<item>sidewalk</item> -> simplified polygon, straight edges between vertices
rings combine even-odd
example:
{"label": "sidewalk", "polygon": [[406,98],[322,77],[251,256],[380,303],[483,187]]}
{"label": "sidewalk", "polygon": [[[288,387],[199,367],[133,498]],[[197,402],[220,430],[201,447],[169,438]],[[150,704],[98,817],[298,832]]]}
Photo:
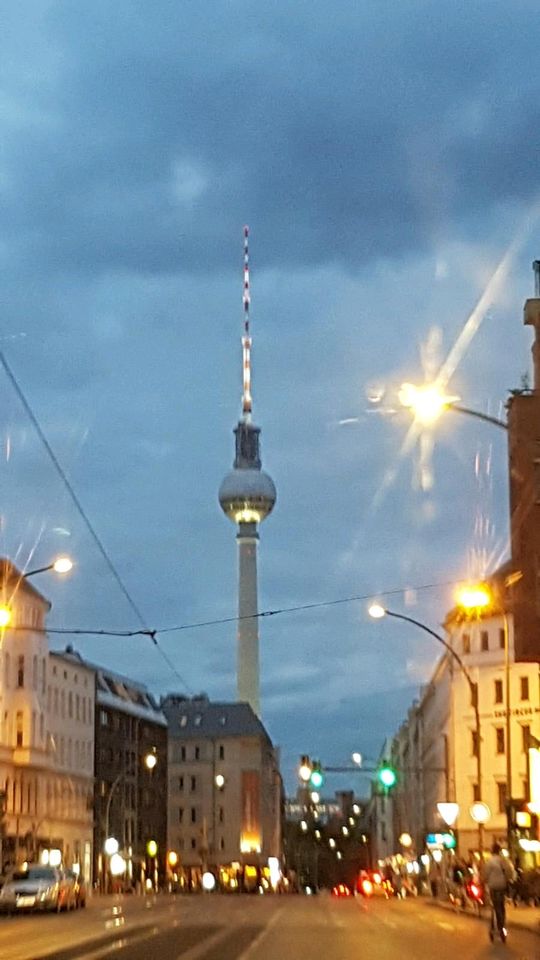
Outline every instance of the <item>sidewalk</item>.
{"label": "sidewalk", "polygon": [[[540,936],[540,908],[536,907],[528,907],[521,905],[516,907],[509,901],[506,908],[507,923],[509,928],[517,928],[530,930]],[[434,906],[454,912],[456,908],[447,900],[428,898],[427,902]],[[482,916],[487,917],[489,913],[485,907]],[[463,911],[471,917],[474,915],[469,911]]]}

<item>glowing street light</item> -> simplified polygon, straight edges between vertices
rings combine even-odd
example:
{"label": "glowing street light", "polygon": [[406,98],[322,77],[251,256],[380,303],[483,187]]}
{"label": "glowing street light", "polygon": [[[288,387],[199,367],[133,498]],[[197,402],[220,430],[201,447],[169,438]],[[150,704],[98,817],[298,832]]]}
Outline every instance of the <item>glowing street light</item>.
{"label": "glowing street light", "polygon": [[411,410],[414,415],[415,419],[426,425],[434,423],[444,411],[448,409],[461,398],[455,396],[445,395],[436,384],[425,384],[419,387],[409,383],[403,383],[398,393],[398,398],[403,407]]}
{"label": "glowing street light", "polygon": [[362,754],[359,752],[353,752],[351,758],[353,763],[359,766],[363,765],[362,764]]}
{"label": "glowing street light", "polygon": [[65,574],[71,571],[73,567],[73,563],[69,557],[65,556],[60,556],[49,564],[42,567],[33,569],[22,574],[22,579],[27,579],[35,575],[52,570],[57,573],[61,574]]}
{"label": "glowing street light", "polygon": [[8,606],[0,606],[0,627],[5,627],[9,625],[12,616],[11,611]]}
{"label": "glowing street light", "polygon": [[487,584],[481,583],[476,584],[468,584],[458,589],[456,596],[458,605],[465,611],[478,611],[487,608],[492,604],[493,600],[492,594]]}
{"label": "glowing street light", "polygon": [[155,749],[145,755],[144,759],[144,763],[148,770],[153,770],[158,762],[157,754]]}

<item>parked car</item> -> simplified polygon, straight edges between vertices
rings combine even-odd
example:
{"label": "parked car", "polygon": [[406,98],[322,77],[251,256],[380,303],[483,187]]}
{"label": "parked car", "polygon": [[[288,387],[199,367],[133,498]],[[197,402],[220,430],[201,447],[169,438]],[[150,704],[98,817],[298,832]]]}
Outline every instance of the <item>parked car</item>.
{"label": "parked car", "polygon": [[84,879],[81,875],[69,870],[64,871],[67,882],[70,884],[73,896],[73,905],[75,909],[83,908],[86,906],[87,890]]}
{"label": "parked car", "polygon": [[69,909],[70,905],[74,905],[74,894],[70,892],[70,887],[62,872],[52,867],[36,864],[29,864],[24,867],[10,871],[0,892],[0,912],[46,911],[50,910],[59,912],[64,909]]}

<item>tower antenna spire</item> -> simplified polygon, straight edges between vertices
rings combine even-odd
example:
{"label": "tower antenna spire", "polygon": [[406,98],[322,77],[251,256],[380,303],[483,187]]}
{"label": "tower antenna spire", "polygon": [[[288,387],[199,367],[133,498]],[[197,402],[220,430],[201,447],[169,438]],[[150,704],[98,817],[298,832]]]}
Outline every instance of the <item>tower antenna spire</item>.
{"label": "tower antenna spire", "polygon": [[251,300],[250,293],[249,250],[249,228],[246,224],[244,228],[244,266],[243,295],[244,329],[242,340],[243,368],[242,418],[246,422],[250,422],[252,411],[251,380],[251,350],[250,321],[250,304]]}

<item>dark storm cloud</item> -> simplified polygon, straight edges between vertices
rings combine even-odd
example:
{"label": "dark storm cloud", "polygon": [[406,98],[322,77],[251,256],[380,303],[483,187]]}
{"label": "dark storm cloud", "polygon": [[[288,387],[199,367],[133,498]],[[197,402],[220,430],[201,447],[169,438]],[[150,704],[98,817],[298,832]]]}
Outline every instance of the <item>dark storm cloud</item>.
{"label": "dark storm cloud", "polygon": [[[172,2],[65,3],[34,0],[4,13],[0,40],[2,313],[0,343],[110,555],[150,626],[167,627],[235,616],[237,583],[234,528],[221,514],[216,490],[233,457],[232,429],[240,408],[241,224],[252,224],[254,412],[262,427],[263,463],[278,484],[277,508],[260,532],[260,607],[265,610],[462,577],[479,501],[473,466],[479,425],[440,424],[434,462],[436,485],[429,495],[410,487],[416,455],[398,456],[408,422],[367,413],[367,384],[380,378],[388,388],[423,376],[418,350],[434,322],[443,328],[445,350],[451,345],[537,188],[538,90],[536,4],[330,3]],[[412,631],[366,621],[364,603],[265,618],[261,623],[263,713],[292,770],[298,751],[311,750],[330,762],[343,749],[375,751],[394,728],[438,651]],[[70,580],[41,582],[53,602],[51,625],[124,629],[140,626],[49,462],[8,382],[0,376],[1,551],[21,562],[69,551],[78,562]],[[534,237],[508,285],[508,307],[495,304],[453,383],[472,406],[501,402],[529,363],[530,330],[521,330],[521,304],[529,289]],[[235,697],[235,624],[162,634],[159,641],[190,689],[223,699]],[[152,643],[75,638],[83,654],[148,682],[159,692],[185,688]],[[494,446],[493,497],[480,503],[505,541],[507,518],[503,441]],[[450,603],[449,590],[419,593],[414,614],[436,626]],[[377,501],[389,466],[396,478]],[[355,427],[338,425],[346,417],[359,418]]]}
{"label": "dark storm cloud", "polygon": [[154,4],[24,4],[39,25],[21,45],[22,16],[6,27],[3,90],[8,107],[3,160],[3,218],[10,260],[40,270],[208,270],[231,263],[230,237],[243,215],[256,223],[261,237],[260,257],[267,264],[318,264],[334,260],[351,267],[381,256],[409,255],[465,219],[473,230],[475,214],[508,200],[527,201],[536,191],[535,159],[540,132],[532,3],[513,4],[510,27],[506,2],[480,6],[459,2],[443,6],[430,2],[330,7],[324,2],[261,5],[215,1],[210,17],[194,4],[158,1]]}

